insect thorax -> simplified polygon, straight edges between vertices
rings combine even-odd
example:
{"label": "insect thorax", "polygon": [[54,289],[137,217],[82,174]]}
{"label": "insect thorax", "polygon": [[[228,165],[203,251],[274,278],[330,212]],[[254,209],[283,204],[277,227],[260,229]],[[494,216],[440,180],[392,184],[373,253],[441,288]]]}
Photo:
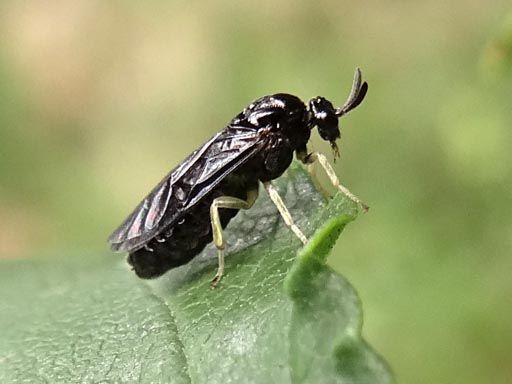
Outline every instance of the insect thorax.
{"label": "insect thorax", "polygon": [[294,150],[305,145],[309,139],[310,135],[310,115],[304,102],[299,98],[289,94],[279,93],[272,95],[266,96],[256,100],[247,107],[236,119],[241,123],[245,123],[256,129],[263,129],[287,142],[288,145]]}

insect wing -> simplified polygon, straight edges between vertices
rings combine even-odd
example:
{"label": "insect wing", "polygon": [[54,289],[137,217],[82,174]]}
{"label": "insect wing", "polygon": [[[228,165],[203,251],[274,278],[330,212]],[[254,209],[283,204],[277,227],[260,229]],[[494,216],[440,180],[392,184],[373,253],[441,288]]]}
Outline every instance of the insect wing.
{"label": "insect wing", "polygon": [[261,150],[265,145],[264,141],[259,139],[257,130],[240,127],[228,127],[211,139],[204,145],[187,158],[161,181],[135,209],[121,225],[109,238],[112,250],[121,252],[126,251],[133,251],[141,247],[152,238],[177,221],[188,209],[192,207],[228,175]]}
{"label": "insect wing", "polygon": [[166,176],[162,180],[138,205],[134,210],[114,232],[110,236],[108,240],[113,251],[123,251],[132,249],[150,239],[154,234],[154,230],[166,212],[173,190],[172,191],[173,180],[178,180],[193,166],[204,153],[219,134],[218,134],[204,145],[189,156]]}

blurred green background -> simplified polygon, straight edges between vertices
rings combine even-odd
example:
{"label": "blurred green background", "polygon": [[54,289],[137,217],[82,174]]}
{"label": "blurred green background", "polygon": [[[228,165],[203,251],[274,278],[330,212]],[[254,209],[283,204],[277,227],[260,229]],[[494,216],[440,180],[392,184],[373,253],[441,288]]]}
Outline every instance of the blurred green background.
{"label": "blurred green background", "polygon": [[[379,2],[318,1],[200,2],[113,2],[83,1],[3,1],[0,5],[0,258],[52,257],[111,257],[104,242],[108,234],[160,178],[256,97],[280,91],[296,94],[305,99],[321,94],[340,104],[349,92],[354,68],[360,66],[371,87],[364,105],[343,121],[342,161],[335,165],[345,184],[371,206],[371,212],[350,225],[329,261],[359,290],[365,312],[364,335],[391,364],[400,383],[512,383],[512,261],[510,253],[512,246],[512,4],[508,1],[401,1]],[[313,148],[328,152],[328,147],[315,136]]]}

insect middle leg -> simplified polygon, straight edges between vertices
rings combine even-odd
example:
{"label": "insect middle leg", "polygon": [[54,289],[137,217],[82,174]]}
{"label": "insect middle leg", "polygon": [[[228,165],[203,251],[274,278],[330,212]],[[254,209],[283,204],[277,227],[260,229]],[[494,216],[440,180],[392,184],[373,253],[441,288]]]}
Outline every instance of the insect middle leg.
{"label": "insect middle leg", "polygon": [[307,244],[307,239],[300,229],[297,226],[294,222],[292,217],[281,198],[276,189],[270,182],[264,182],[264,186],[268,193],[271,199],[278,209],[286,224],[294,233],[301,241],[303,244]]}
{"label": "insect middle leg", "polygon": [[[324,154],[316,152],[312,152],[301,159],[305,164],[311,165],[317,160],[326,173],[333,186],[340,190],[343,193],[351,200],[361,207],[365,213],[368,211],[369,207],[349,190],[344,186],[340,182],[334,170]],[[311,166],[308,166],[308,170],[311,174]]]}
{"label": "insect middle leg", "polygon": [[210,215],[212,230],[213,241],[218,251],[218,267],[217,272],[211,283],[211,287],[215,288],[223,276],[224,268],[224,256],[225,242],[219,214],[219,208],[230,209],[250,209],[258,197],[258,190],[256,189],[248,192],[246,201],[238,198],[227,196],[222,196],[215,199],[210,207]]}

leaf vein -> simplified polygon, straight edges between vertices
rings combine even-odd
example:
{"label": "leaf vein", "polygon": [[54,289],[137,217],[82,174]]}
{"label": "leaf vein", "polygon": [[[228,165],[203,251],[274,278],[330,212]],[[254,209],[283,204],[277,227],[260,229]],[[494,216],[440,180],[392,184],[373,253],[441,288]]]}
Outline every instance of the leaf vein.
{"label": "leaf vein", "polygon": [[185,348],[185,344],[181,338],[176,320],[172,310],[166,301],[155,293],[151,287],[147,283],[143,282],[141,284],[149,295],[153,298],[161,305],[165,308],[167,313],[168,313],[171,326],[171,332],[176,335],[176,341],[179,348],[181,354],[183,358],[186,369],[186,373],[189,383],[192,383],[192,379],[190,371],[189,360],[186,353]]}

